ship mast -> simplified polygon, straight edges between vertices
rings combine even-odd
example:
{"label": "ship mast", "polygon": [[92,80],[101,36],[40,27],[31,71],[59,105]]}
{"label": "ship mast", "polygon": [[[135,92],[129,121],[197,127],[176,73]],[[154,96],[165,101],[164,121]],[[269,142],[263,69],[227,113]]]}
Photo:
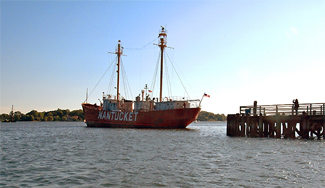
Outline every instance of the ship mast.
{"label": "ship mast", "polygon": [[161,51],[161,63],[160,80],[160,93],[159,102],[162,102],[162,97],[163,81],[163,53],[165,46],[166,48],[167,38],[167,32],[166,34],[165,30],[163,26],[160,32],[158,37],[160,41],[161,42],[157,45],[160,47]]}
{"label": "ship mast", "polygon": [[122,58],[120,58],[123,52],[123,48],[121,46],[121,42],[119,39],[118,44],[115,54],[117,54],[118,59],[117,66],[117,103],[119,100],[119,90],[120,74],[120,59]]}

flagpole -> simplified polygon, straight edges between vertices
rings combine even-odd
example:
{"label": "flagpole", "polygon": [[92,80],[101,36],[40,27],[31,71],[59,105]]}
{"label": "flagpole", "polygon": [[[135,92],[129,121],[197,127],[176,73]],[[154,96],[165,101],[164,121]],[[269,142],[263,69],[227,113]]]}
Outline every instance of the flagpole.
{"label": "flagpole", "polygon": [[201,103],[204,97],[205,93],[204,93],[200,101],[199,106],[200,107],[201,107]]}
{"label": "flagpole", "polygon": [[88,96],[88,89],[87,87],[86,98],[86,102],[87,104]]}

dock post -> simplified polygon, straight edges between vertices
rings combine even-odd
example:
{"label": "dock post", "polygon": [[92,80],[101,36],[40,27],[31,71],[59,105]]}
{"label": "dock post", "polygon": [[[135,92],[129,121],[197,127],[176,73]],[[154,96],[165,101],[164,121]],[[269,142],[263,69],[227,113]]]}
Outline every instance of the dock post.
{"label": "dock post", "polygon": [[323,118],[322,129],[323,137],[323,141],[325,138],[325,102],[323,105]]}
{"label": "dock post", "polygon": [[286,137],[288,138],[295,139],[295,129],[294,125],[296,125],[296,123],[294,123],[291,121],[289,121],[288,124],[287,134]]}
{"label": "dock post", "polygon": [[323,115],[324,119],[322,127],[323,139],[325,139],[325,115]]}
{"label": "dock post", "polygon": [[235,115],[230,115],[232,116],[227,116],[227,136],[236,136],[234,135],[235,131]]}
{"label": "dock post", "polygon": [[250,118],[250,114],[246,114],[246,121],[245,119],[246,123],[246,135],[247,137],[251,137],[251,127]]}
{"label": "dock post", "polygon": [[251,117],[250,118],[250,131],[251,137],[257,137],[258,120],[257,116],[253,116]]}
{"label": "dock post", "polygon": [[312,115],[312,104],[310,104],[310,114],[308,115]]}
{"label": "dock post", "polygon": [[[269,137],[269,133],[270,135],[269,130],[269,123],[265,121],[264,122],[264,128],[263,133],[263,137]],[[264,120],[264,117],[263,118]]]}
{"label": "dock post", "polygon": [[237,130],[235,132],[235,136],[240,136],[240,114],[237,113],[235,116],[235,124],[234,122],[235,126],[235,130]]}
{"label": "dock post", "polygon": [[282,126],[283,132],[282,133],[284,136],[284,138],[287,138],[288,134],[288,130],[289,130],[288,126],[285,121],[282,122]]}
{"label": "dock post", "polygon": [[240,134],[239,125],[240,127],[240,115],[238,112],[235,116],[235,124],[234,122],[235,126],[235,129],[234,136],[239,136]]}
{"label": "dock post", "polygon": [[253,116],[256,116],[257,114],[257,101],[254,101],[253,114]]}
{"label": "dock post", "polygon": [[275,122],[274,121],[270,121],[269,126],[269,137],[274,138],[275,124]]}
{"label": "dock post", "polygon": [[308,139],[309,137],[309,132],[307,128],[307,116],[306,112],[303,112],[302,119],[300,125],[300,136],[305,139]]}
{"label": "dock post", "polygon": [[235,133],[235,117],[232,115],[228,115],[227,118],[227,136],[237,136],[233,133]]}
{"label": "dock post", "polygon": [[259,130],[258,128],[259,132],[259,137],[263,137],[263,122],[262,115],[260,112],[259,121]]}
{"label": "dock post", "polygon": [[240,127],[240,114],[237,113],[235,116],[235,124],[234,122],[235,126],[235,131],[236,129],[235,133],[235,136],[239,136],[240,134],[239,125]]}
{"label": "dock post", "polygon": [[275,129],[276,133],[276,138],[281,138],[281,126],[280,117],[278,116],[280,116],[278,111],[278,107],[276,104],[276,125]]}
{"label": "dock post", "polygon": [[226,134],[227,136],[231,136],[230,132],[231,128],[231,126],[232,120],[231,122],[230,117],[228,114],[227,119],[227,130]]}
{"label": "dock post", "polygon": [[239,136],[244,137],[245,135],[245,125],[244,116],[242,113],[240,116],[240,122],[239,129],[240,127],[240,132]]}

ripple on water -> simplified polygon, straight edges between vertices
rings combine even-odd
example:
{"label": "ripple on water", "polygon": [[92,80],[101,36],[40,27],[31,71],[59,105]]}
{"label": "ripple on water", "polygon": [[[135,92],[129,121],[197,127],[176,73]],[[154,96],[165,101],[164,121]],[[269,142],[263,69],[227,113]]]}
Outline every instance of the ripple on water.
{"label": "ripple on water", "polygon": [[293,187],[297,186],[308,187],[323,187],[325,183],[325,160],[324,141],[317,142],[296,140],[247,138],[233,138],[225,136],[226,126],[224,122],[204,122],[190,125],[188,130],[161,130],[139,129],[95,129],[85,128],[84,123],[23,123],[19,122],[13,126],[1,125],[0,186],[25,187],[214,187],[218,186],[225,187],[233,186],[250,187]]}

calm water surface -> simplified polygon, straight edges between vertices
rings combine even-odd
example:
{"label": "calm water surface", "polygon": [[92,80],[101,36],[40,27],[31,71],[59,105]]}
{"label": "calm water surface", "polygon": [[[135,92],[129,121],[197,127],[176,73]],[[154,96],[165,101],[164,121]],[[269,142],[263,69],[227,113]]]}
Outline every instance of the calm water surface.
{"label": "calm water surface", "polygon": [[324,141],[295,140],[256,138],[231,138],[226,136],[226,122],[205,122],[193,123],[185,130],[118,129],[87,128],[84,123],[54,122],[18,122],[16,123],[0,123],[0,187],[165,187],[227,187],[231,186],[242,187],[325,187],[325,148]]}

